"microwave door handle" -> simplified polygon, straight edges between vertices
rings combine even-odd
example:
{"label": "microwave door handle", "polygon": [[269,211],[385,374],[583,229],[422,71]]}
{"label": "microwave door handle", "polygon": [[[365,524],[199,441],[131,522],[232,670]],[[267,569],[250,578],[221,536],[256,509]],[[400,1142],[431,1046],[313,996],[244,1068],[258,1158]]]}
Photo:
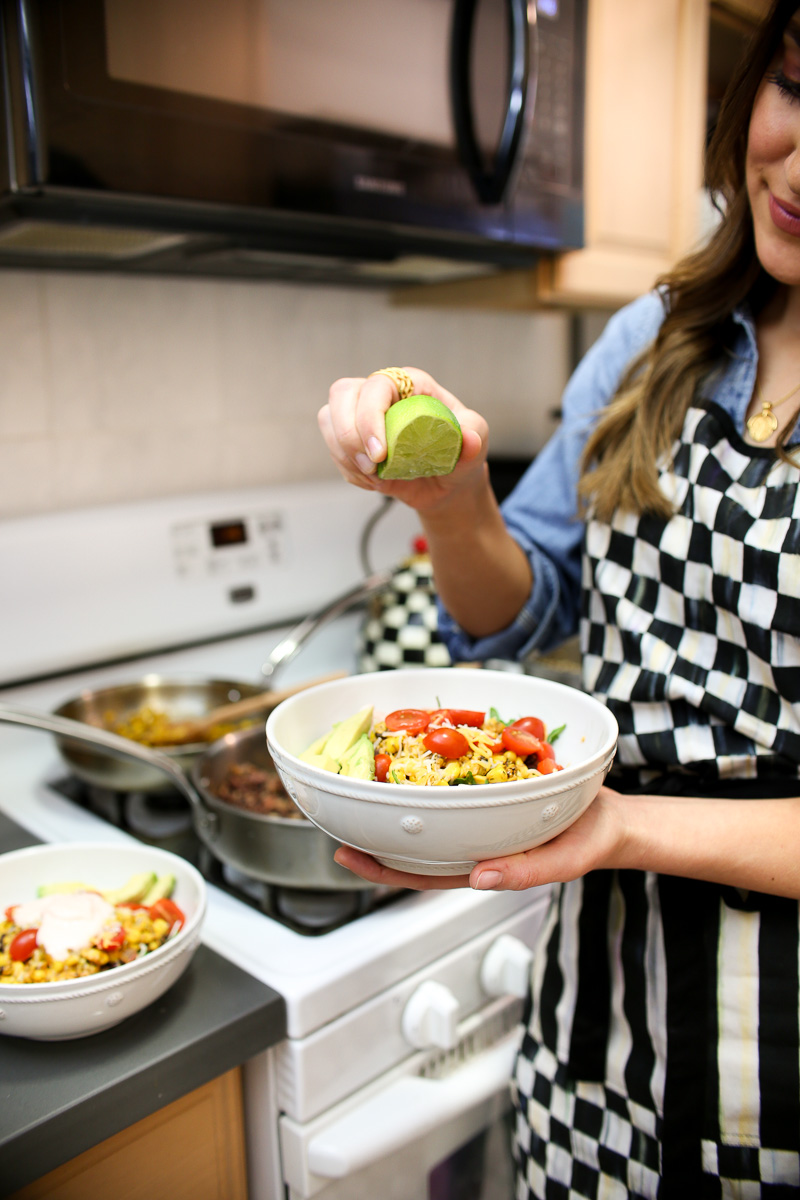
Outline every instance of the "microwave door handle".
{"label": "microwave door handle", "polygon": [[29,0],[16,0],[16,4],[7,8],[0,16],[0,29],[7,56],[14,56],[14,62],[6,61],[5,67],[7,80],[6,100],[8,108],[9,135],[12,147],[10,166],[13,187],[21,187],[42,181],[46,172],[39,117],[39,89],[37,80],[34,25]]}
{"label": "microwave door handle", "polygon": [[497,204],[503,199],[517,163],[517,156],[531,116],[529,109],[529,84],[531,35],[528,12],[528,0],[506,0],[511,34],[511,65],[507,106],[501,134],[492,165],[488,169],[484,164],[476,136],[469,76],[470,56],[474,33],[477,0],[454,0],[451,48],[451,99],[457,147],[460,159],[468,171],[479,197],[483,202]]}

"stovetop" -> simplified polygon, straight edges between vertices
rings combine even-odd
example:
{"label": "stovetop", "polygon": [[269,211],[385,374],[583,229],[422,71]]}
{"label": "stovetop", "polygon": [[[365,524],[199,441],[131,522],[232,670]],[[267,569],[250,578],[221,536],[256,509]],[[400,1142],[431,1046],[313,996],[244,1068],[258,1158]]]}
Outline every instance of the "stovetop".
{"label": "stovetop", "polygon": [[402,890],[385,887],[329,890],[278,885],[252,877],[216,857],[196,832],[190,804],[177,790],[168,788],[156,793],[114,790],[89,784],[67,774],[47,784],[53,792],[142,842],[178,855],[196,866],[208,883],[273,920],[306,937],[321,936],[362,917],[400,898]]}
{"label": "stovetop", "polygon": [[[423,967],[463,940],[465,928],[476,935],[536,901],[524,893],[477,893],[468,889],[403,893],[400,897],[330,931],[310,937],[265,915],[259,908],[211,881],[202,941],[279,992],[286,999],[289,1037],[300,1037]],[[0,811],[46,842],[116,842],[129,840],[133,835],[74,802],[56,790],[66,771],[53,739],[47,733],[0,724]],[[252,677],[252,667],[287,631],[282,627],[268,632],[143,658],[135,664],[102,668],[0,690],[2,703],[49,711],[77,692],[145,674],[220,673],[236,678]],[[353,669],[360,613],[340,618],[322,631],[286,669],[286,685],[339,669]]]}
{"label": "stovetop", "polygon": [[[374,510],[374,496],[353,505],[352,489],[343,484],[192,499],[184,513],[178,501],[25,521],[0,524],[2,637],[11,657],[0,656],[0,703],[49,712],[82,691],[132,681],[151,673],[180,678],[201,676],[261,682],[260,666],[297,620],[361,577],[358,541],[364,515]],[[301,1037],[440,958],[463,941],[465,930],[476,936],[542,899],[522,893],[479,893],[464,889],[393,895],[364,911],[308,934],[266,912],[277,898],[260,896],[251,881],[226,878],[211,865],[203,942],[279,992],[286,1001],[289,1037]],[[142,802],[131,799],[125,823],[114,823],[65,794],[65,765],[50,734],[0,723],[0,810],[45,842],[118,842],[141,837]],[[323,627],[281,672],[280,685],[291,686],[337,670],[355,671],[361,614],[356,610]],[[377,571],[406,555],[410,533],[399,525],[378,540],[383,558],[372,564]],[[255,589],[262,628],[250,629],[232,595],[249,582]],[[277,567],[266,548],[270,535],[264,514],[279,511],[282,524]],[[185,813],[162,814],[167,839],[185,837]],[[198,529],[207,531],[200,562],[186,574],[186,545],[200,547]],[[242,529],[259,547],[255,559],[224,539],[242,537]],[[233,519],[240,514],[262,514],[259,537],[253,524]],[[118,628],[127,614],[136,630],[136,639]],[[112,662],[123,642],[130,649],[135,639],[136,652]],[[92,561],[92,575],[82,581],[78,567]],[[54,670],[41,676],[40,669],[51,652]],[[120,543],[121,530],[133,540]],[[120,550],[131,549],[132,564]]]}

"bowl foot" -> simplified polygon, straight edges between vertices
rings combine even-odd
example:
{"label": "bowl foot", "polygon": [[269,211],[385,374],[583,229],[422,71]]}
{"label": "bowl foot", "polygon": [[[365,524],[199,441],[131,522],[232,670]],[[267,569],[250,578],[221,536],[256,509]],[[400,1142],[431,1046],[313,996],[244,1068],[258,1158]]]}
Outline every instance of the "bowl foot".
{"label": "bowl foot", "polygon": [[435,876],[445,876],[468,875],[476,864],[476,861],[452,862],[427,862],[384,856],[372,855],[382,865],[392,869],[414,874]]}

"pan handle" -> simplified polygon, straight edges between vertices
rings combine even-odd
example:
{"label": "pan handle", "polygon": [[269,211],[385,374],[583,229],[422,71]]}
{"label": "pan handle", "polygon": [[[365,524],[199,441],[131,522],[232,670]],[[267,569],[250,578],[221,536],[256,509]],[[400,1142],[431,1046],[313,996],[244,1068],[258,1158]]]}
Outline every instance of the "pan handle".
{"label": "pan handle", "polygon": [[322,627],[361,601],[388,585],[395,573],[391,568],[380,572],[374,573],[301,622],[274,647],[268,658],[261,668],[261,674],[270,681],[279,666],[283,666],[292,660],[308,639]]}
{"label": "pan handle", "polygon": [[215,816],[206,809],[199,795],[183,771],[166,755],[154,749],[115,734],[75,720],[50,714],[23,709],[16,709],[0,705],[0,723],[14,724],[44,731],[60,737],[103,749],[113,756],[142,762],[167,774],[176,788],[188,799],[206,833],[212,834]]}

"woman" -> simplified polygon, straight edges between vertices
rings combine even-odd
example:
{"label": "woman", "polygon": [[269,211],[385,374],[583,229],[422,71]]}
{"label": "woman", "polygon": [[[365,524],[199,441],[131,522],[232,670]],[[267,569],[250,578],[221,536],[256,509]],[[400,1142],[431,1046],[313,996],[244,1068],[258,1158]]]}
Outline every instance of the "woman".
{"label": "woman", "polygon": [[[402,877],[352,849],[339,849],[336,859],[368,879],[414,887],[525,888],[554,881],[558,886],[536,962],[515,1079],[519,1200],[529,1197],[783,1197],[800,1194],[800,974],[798,968],[800,873],[800,477],[796,420],[800,401],[800,12],[795,1],[777,0],[728,94],[709,155],[708,176],[725,212],[712,241],[662,280],[659,289],[616,314],[571,380],[564,397],[562,426],[500,511],[487,481],[487,424],[421,370],[337,381],[319,420],[341,474],[358,486],[392,494],[417,509],[432,553],[446,636],[453,657],[477,660],[549,648],[580,628],[585,687],[613,709],[622,731],[614,773],[582,818],[554,840],[527,853],[480,863],[468,879]],[[375,480],[375,464],[384,457],[383,418],[406,374],[415,391],[436,394],[457,413],[464,432],[461,460],[449,477],[390,484]]]}

